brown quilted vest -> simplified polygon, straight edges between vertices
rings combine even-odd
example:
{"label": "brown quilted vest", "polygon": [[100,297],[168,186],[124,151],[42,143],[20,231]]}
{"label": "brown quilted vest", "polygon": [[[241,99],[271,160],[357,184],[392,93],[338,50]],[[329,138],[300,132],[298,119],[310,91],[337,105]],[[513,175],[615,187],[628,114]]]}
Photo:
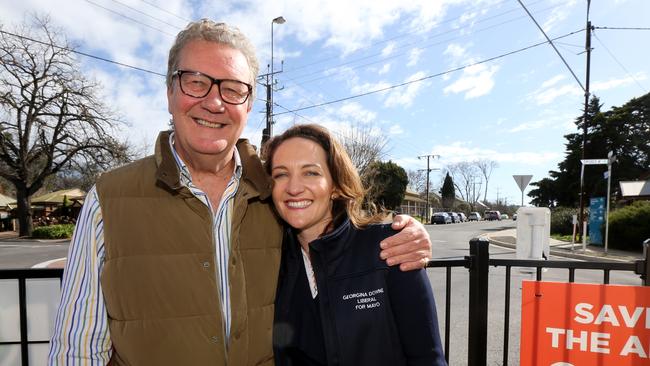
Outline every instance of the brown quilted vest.
{"label": "brown quilted vest", "polygon": [[253,149],[244,139],[237,144],[243,166],[243,175],[235,199],[231,241],[231,255],[228,267],[231,292],[232,321],[230,342],[226,347],[218,283],[216,279],[211,215],[208,208],[179,183],[179,174],[168,143],[168,132],[161,132],[156,145],[156,154],[105,174],[98,180],[97,187],[104,222],[105,262],[100,276],[107,310],[111,338],[114,350],[111,365],[273,365],[272,340],[273,307],[276,289],[282,237],[281,225],[273,212],[269,197],[271,185]]}

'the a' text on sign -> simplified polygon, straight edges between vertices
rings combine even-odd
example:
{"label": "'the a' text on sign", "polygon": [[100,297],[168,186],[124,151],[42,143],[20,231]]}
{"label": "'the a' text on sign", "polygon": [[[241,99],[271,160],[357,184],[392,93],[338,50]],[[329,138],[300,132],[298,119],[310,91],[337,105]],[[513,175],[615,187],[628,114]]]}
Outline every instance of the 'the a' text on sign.
{"label": "'the a' text on sign", "polygon": [[544,365],[602,365],[633,366],[650,365],[650,287],[524,281],[522,289],[522,309],[520,366]]}

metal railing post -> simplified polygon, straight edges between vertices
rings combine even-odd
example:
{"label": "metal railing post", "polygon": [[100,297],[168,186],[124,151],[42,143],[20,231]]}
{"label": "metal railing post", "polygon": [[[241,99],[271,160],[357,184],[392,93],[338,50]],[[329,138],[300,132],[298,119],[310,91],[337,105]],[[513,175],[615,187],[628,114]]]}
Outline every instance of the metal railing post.
{"label": "metal railing post", "polygon": [[645,262],[644,269],[645,267],[645,273],[643,279],[643,286],[650,286],[650,239],[646,239],[643,243],[643,251]]}
{"label": "metal railing post", "polygon": [[475,238],[470,241],[470,255],[472,258],[471,266],[469,272],[469,321],[468,344],[468,366],[485,366],[487,361],[488,301],[489,241],[483,238]]}

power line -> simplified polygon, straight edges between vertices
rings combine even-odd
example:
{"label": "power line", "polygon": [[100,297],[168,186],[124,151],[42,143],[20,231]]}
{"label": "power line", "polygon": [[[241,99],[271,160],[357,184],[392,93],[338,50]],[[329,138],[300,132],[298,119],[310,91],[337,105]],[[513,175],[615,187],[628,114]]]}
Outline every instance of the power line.
{"label": "power line", "polygon": [[575,74],[562,55],[553,43],[546,33],[533,16],[526,7],[521,0],[517,0],[522,7],[529,16],[533,21],[540,31],[544,36],[568,69],[573,76],[576,81],[580,86],[582,90],[586,92],[586,90],[579,79]]}
{"label": "power line", "polygon": [[166,25],[170,26],[176,29],[182,29],[176,25],[167,22],[163,20],[153,16],[145,12],[130,6],[121,2],[117,0],[110,0],[121,5],[133,11],[143,15],[149,18],[159,22]]}
{"label": "power line", "polygon": [[[374,47],[393,40],[406,37],[418,33],[419,29],[414,31],[402,33],[394,36],[371,44],[365,47],[360,48],[354,51],[354,53],[370,49]],[[334,56],[298,66],[291,69],[285,69],[284,72],[289,73],[311,66],[329,61],[333,59],[338,59],[341,55],[334,55]],[[475,21],[479,23],[508,14],[517,10],[519,8],[512,8],[512,9]],[[459,20],[464,16],[460,16],[442,21],[435,25],[441,25]],[[477,12],[482,12],[502,4],[506,1],[502,1],[491,5],[491,6],[478,9]],[[444,32],[429,36],[427,39],[433,38],[450,32]],[[548,10],[548,9],[557,7],[560,5],[556,5],[540,10],[541,11]],[[544,0],[537,0],[528,5],[533,5],[541,2]],[[371,57],[377,56],[379,54],[375,54],[370,56]],[[411,45],[418,42],[414,42],[407,45]],[[365,59],[369,57],[365,57],[360,59]],[[403,48],[402,46],[397,49]],[[299,76],[298,78],[303,76]]]}
{"label": "power line", "polygon": [[145,0],[141,0],[141,1],[150,6],[159,10],[175,17],[179,19],[187,22],[191,22],[192,20],[182,17],[165,9],[159,7],[155,4]]}
{"label": "power line", "polygon": [[624,71],[641,89],[643,91],[647,93],[647,89],[644,88],[639,82],[625,67],[615,56],[605,45],[599,38],[596,34],[596,32],[592,33],[596,39],[599,43],[606,51],[612,58]]}
{"label": "power line", "polygon": [[642,30],[646,31],[650,30],[650,28],[648,27],[605,27],[599,26],[601,27],[594,27],[594,29],[616,30]]}
{"label": "power line", "polygon": [[45,42],[21,35],[16,34],[2,30],[0,30],[0,33],[6,34],[15,37],[41,44],[59,49],[64,50],[87,57],[110,63],[118,65],[124,67],[148,73],[161,76],[166,77],[166,74],[159,73],[154,71],[135,66],[112,60],[102,57],[90,54],[72,49],[73,48],[59,46],[52,43]]}
{"label": "power line", "polygon": [[[543,41],[538,43],[483,60],[438,73],[430,75],[417,79],[386,87],[347,97],[321,103],[305,107],[295,109],[285,112],[277,113],[274,115],[280,115],[315,108],[365,96],[382,92],[429,79],[462,70],[474,66],[485,63],[534,48],[547,43],[547,41]],[[583,28],[552,39],[553,40],[564,38],[583,31]]]}
{"label": "power line", "polygon": [[155,27],[142,22],[134,18],[128,16],[116,11],[103,6],[96,3],[90,0],[84,0],[89,3],[105,10],[109,12],[117,15],[144,26],[175,38],[175,35]]}
{"label": "power line", "polygon": [[[527,16],[520,16],[467,33],[440,41],[416,48],[422,50],[438,45],[450,42],[454,40],[472,35],[510,23],[526,17]],[[318,74],[332,69],[370,59],[383,55],[379,52],[362,57],[339,63],[330,67],[313,71],[296,76],[292,78],[288,78],[289,82],[304,78],[308,76]],[[390,60],[404,55],[408,52],[400,52],[387,57],[380,58],[379,60],[355,66],[351,69],[355,69]],[[430,40],[447,34],[459,32],[459,29],[451,29],[446,31],[440,32],[426,37],[425,40]],[[414,42],[405,43],[395,48],[395,50],[401,50],[415,45],[419,45],[422,41],[412,41]],[[479,20],[475,23],[481,23],[490,19],[504,15],[513,11],[513,9],[499,14]],[[326,75],[296,84],[305,84],[331,76],[332,75]],[[540,10],[536,13],[540,13],[557,7],[560,5],[554,5]],[[302,66],[287,72],[285,69],[285,74],[303,68]],[[319,61],[309,64],[310,65],[321,63]],[[339,56],[325,59],[326,61]]]}
{"label": "power line", "polygon": [[[498,24],[483,28],[477,31],[454,37],[433,43],[428,44],[421,47],[415,48],[421,51],[431,47],[451,42],[452,41],[475,34],[482,31],[497,27],[522,18],[523,17],[512,19]],[[354,66],[349,68],[351,70],[357,69],[383,62],[403,56],[406,53],[396,53],[396,54],[389,56],[370,62]],[[378,53],[354,60],[338,64],[335,66],[339,68],[342,66],[378,56],[382,53]],[[302,85],[333,76],[329,74],[298,83],[294,83],[294,85]],[[327,71],[329,69],[323,69],[303,75],[288,80],[290,81],[299,79],[303,77]],[[405,48],[420,43],[418,42],[412,42],[398,47],[397,49]],[[454,29],[437,34],[436,36],[455,32],[458,31]]]}

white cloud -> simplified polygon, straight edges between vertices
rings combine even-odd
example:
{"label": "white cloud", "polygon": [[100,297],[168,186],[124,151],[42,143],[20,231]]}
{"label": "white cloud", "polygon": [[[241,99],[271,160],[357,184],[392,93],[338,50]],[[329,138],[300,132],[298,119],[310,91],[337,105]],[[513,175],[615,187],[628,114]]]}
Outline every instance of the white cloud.
{"label": "white cloud", "polygon": [[[412,105],[414,100],[423,88],[431,83],[427,81],[418,81],[404,86],[393,89],[386,98],[384,104],[387,107],[393,107],[397,106],[408,107]],[[406,82],[417,80],[422,78],[425,76],[424,72],[420,71],[408,77],[405,81]]]}
{"label": "white cloud", "polygon": [[449,44],[443,53],[445,55],[451,56],[452,59],[457,60],[462,58],[466,56],[466,48],[458,44],[454,43],[450,44]]}
{"label": "white cloud", "polygon": [[[375,83],[370,83],[370,82],[354,85],[351,89],[352,94],[361,94],[373,91],[379,90],[390,87],[392,85],[384,81],[380,81]],[[386,91],[379,93],[379,95],[385,95]]]}
{"label": "white cloud", "polygon": [[387,46],[382,49],[381,56],[384,57],[390,56],[394,51],[395,49],[396,44],[394,41],[390,41]]}
{"label": "white cloud", "polygon": [[[558,85],[558,83],[567,77],[563,75],[558,75],[542,83],[541,87],[531,93],[529,96],[537,105],[546,105],[552,103],[560,97],[569,96],[580,96],[584,94],[583,90],[571,79],[568,84]],[[590,84],[590,92],[596,92],[608,90],[632,84],[636,81],[645,80],[648,76],[643,72],[622,78],[614,78],[604,81],[595,81]]]}
{"label": "white cloud", "polygon": [[590,89],[594,91],[594,92],[607,90],[617,88],[617,87],[629,85],[638,81],[646,80],[647,78],[646,74],[643,72],[634,75],[623,78],[617,79],[612,79],[605,81],[594,82]]}
{"label": "white cloud", "polygon": [[552,30],[554,26],[558,24],[564,20],[570,15],[570,11],[572,7],[576,4],[576,0],[561,0],[555,2],[562,4],[558,7],[554,8],[549,16],[542,25],[542,29],[547,33]]}
{"label": "white cloud", "polygon": [[560,81],[564,80],[567,77],[564,75],[557,75],[552,78],[543,82],[541,88],[547,88],[552,86],[556,84]]}
{"label": "white cloud", "polygon": [[400,125],[392,125],[389,129],[388,133],[391,135],[399,135],[404,133],[404,131]]}
{"label": "white cloud", "polygon": [[413,48],[409,53],[409,58],[407,64],[409,67],[417,65],[418,62],[423,51],[421,48]]}
{"label": "white cloud", "polygon": [[369,123],[375,121],[377,116],[375,112],[365,109],[361,104],[354,102],[346,102],[339,107],[335,108],[335,113],[339,115],[345,116],[346,119],[349,119],[355,122]]}
{"label": "white cloud", "polygon": [[389,63],[387,63],[382,66],[382,67],[378,72],[379,75],[381,75],[385,74],[389,72],[391,68],[391,64]]}
{"label": "white cloud", "polygon": [[558,98],[568,95],[578,96],[583,94],[582,89],[579,88],[579,86],[572,84],[567,84],[557,87],[541,88],[536,91],[532,93],[532,97],[537,105],[543,105],[550,104]]}
{"label": "white cloud", "polygon": [[507,152],[473,146],[470,142],[458,141],[450,144],[442,145],[437,145],[432,148],[432,153],[441,155],[440,164],[445,164],[471,161],[488,158],[497,162],[518,163],[529,165],[541,165],[556,161],[564,155],[560,152],[549,152],[529,151]]}
{"label": "white cloud", "polygon": [[488,94],[493,88],[495,84],[493,77],[499,69],[499,66],[493,65],[488,67],[484,64],[479,64],[464,69],[461,77],[451,84],[443,89],[444,94],[454,93],[453,94],[465,93],[465,99],[470,99],[482,96]]}

